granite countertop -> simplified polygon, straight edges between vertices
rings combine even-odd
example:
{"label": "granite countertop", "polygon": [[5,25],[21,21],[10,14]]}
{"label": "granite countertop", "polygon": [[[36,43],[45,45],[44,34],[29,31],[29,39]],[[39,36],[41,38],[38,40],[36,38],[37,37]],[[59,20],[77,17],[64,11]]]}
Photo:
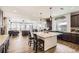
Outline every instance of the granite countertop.
{"label": "granite countertop", "polygon": [[8,39],[8,35],[0,35],[0,45],[1,45]]}
{"label": "granite countertop", "polygon": [[68,33],[75,34],[79,34],[79,32],[61,32],[64,33]]}
{"label": "granite countertop", "polygon": [[61,34],[62,33],[52,32],[34,32],[34,34],[36,34],[41,37],[44,38],[46,38],[56,36]]}
{"label": "granite countertop", "polygon": [[67,33],[78,34],[79,34],[79,32],[67,32]]}
{"label": "granite countertop", "polygon": [[68,32],[56,31],[52,31],[52,32],[63,33],[61,34],[68,33],[75,34],[79,34],[79,32],[74,31],[72,32]]}

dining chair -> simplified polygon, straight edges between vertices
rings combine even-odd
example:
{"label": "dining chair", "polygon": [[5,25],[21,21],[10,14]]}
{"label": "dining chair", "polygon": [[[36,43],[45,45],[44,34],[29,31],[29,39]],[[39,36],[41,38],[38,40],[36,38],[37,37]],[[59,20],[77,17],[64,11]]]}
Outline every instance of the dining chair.
{"label": "dining chair", "polygon": [[32,46],[34,38],[34,36],[33,38],[30,32],[29,33],[29,40],[28,45],[31,46]]}

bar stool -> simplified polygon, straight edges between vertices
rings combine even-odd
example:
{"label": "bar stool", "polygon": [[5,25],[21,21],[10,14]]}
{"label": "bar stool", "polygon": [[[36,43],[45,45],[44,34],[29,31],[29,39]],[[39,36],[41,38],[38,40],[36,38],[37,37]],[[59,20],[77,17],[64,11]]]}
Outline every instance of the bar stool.
{"label": "bar stool", "polygon": [[32,37],[30,31],[29,33],[29,40],[28,44],[30,47],[33,43],[34,37]]}
{"label": "bar stool", "polygon": [[42,51],[44,51],[44,40],[40,39],[38,39],[38,49]]}
{"label": "bar stool", "polygon": [[42,39],[38,39],[36,34],[34,34],[34,42],[33,51],[34,49],[36,54],[38,51],[38,50],[43,51],[44,51],[44,41]]}

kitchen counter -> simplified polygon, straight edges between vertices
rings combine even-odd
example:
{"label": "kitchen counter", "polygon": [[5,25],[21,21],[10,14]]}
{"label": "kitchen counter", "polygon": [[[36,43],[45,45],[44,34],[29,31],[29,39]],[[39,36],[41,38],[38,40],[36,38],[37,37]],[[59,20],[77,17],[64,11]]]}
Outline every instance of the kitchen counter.
{"label": "kitchen counter", "polygon": [[3,50],[5,53],[7,49],[9,44],[9,40],[8,35],[0,35],[0,52],[1,54]]}
{"label": "kitchen counter", "polygon": [[79,34],[79,32],[66,32],[68,33],[75,34]]}
{"label": "kitchen counter", "polygon": [[52,32],[33,32],[36,34],[40,37],[42,38],[46,38],[59,35],[62,33]]}
{"label": "kitchen counter", "polygon": [[51,48],[56,46],[57,44],[57,35],[60,35],[62,33],[50,32],[37,32],[33,33],[38,35],[37,36],[43,40],[44,40],[44,51],[45,51]]}
{"label": "kitchen counter", "polygon": [[8,35],[0,35],[0,45],[3,44],[7,39],[8,41]]}
{"label": "kitchen counter", "polygon": [[77,34],[79,34],[79,32],[74,31],[72,32],[67,32],[57,31],[53,31],[51,32],[63,33],[63,34],[66,33]]}

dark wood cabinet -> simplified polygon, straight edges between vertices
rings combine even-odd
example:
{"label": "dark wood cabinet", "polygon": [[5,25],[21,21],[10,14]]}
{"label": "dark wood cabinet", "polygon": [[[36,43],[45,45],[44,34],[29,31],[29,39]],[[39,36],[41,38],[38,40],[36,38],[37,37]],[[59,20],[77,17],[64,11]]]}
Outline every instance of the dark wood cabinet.
{"label": "dark wood cabinet", "polygon": [[52,30],[52,19],[51,21],[49,17],[48,19],[46,19],[47,26],[49,29],[47,30]]}
{"label": "dark wood cabinet", "polygon": [[62,39],[68,41],[70,41],[70,34],[66,33],[62,35]]}
{"label": "dark wood cabinet", "polygon": [[79,27],[79,14],[77,15],[72,15],[71,18],[71,27]]}
{"label": "dark wood cabinet", "polygon": [[[78,44],[79,44],[79,34],[75,33],[71,33],[73,32],[69,33],[64,33],[60,36],[57,37],[60,37],[61,40],[63,40],[71,42]],[[71,18],[71,27],[74,27],[78,28],[79,26],[79,14],[75,15],[72,15]],[[78,32],[79,30],[75,30]]]}
{"label": "dark wood cabinet", "polygon": [[79,28],[79,14],[77,17],[77,22]]}
{"label": "dark wood cabinet", "polygon": [[76,43],[79,44],[79,35],[77,33],[76,36]]}
{"label": "dark wood cabinet", "polygon": [[74,23],[74,19],[75,19],[72,15],[71,17],[71,27],[75,27],[73,23]]}
{"label": "dark wood cabinet", "polygon": [[79,44],[79,34],[74,34],[76,33],[72,34],[74,33],[63,33],[62,35],[58,35],[57,38],[63,40],[70,42],[72,42],[78,44]]}
{"label": "dark wood cabinet", "polygon": [[76,43],[76,34],[71,34],[71,38],[70,41],[74,43]]}

